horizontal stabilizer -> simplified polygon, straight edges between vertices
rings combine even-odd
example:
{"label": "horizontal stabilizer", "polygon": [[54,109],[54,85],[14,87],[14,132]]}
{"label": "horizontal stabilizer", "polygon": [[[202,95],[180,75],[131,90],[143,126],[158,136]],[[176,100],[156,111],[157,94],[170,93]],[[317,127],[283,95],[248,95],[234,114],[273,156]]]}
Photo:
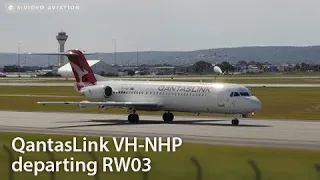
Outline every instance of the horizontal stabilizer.
{"label": "horizontal stabilizer", "polygon": [[51,101],[47,102],[38,102],[36,103],[44,105],[47,104],[69,104],[83,106],[106,106],[123,107],[139,107],[154,108],[159,106],[159,105],[155,103],[145,102],[115,102],[111,101],[107,102],[93,102],[85,101],[79,102],[61,101]]}
{"label": "horizontal stabilizer", "polygon": [[[30,52],[26,54],[30,55],[59,55],[74,56],[78,56],[80,55],[76,53],[69,51],[71,52],[65,52],[51,53],[40,53]],[[97,53],[83,53],[83,55],[92,55]]]}

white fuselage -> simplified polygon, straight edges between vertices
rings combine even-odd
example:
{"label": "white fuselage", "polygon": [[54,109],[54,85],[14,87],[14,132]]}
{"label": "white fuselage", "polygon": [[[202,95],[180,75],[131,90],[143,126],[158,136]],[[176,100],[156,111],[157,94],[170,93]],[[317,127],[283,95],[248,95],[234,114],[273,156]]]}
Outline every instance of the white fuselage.
{"label": "white fuselage", "polygon": [[[213,83],[178,82],[138,81],[116,81],[110,80],[108,81],[98,81],[96,85],[85,87],[80,91],[86,97],[100,101],[132,102],[150,102],[159,104],[159,108],[146,110],[161,110],[165,111],[188,112],[202,113],[204,112],[213,113],[236,114],[246,114],[261,110],[261,104],[258,98],[252,95],[250,91],[246,87],[235,84]],[[112,96],[106,97],[104,90],[106,86],[112,87]],[[233,96],[233,94],[237,94],[238,92],[239,96]]]}

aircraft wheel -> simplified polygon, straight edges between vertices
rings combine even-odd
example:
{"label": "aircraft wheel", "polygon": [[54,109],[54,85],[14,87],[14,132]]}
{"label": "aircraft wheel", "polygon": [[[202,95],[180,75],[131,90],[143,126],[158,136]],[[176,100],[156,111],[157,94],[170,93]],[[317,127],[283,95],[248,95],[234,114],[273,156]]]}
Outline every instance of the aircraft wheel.
{"label": "aircraft wheel", "polygon": [[238,125],[239,124],[239,120],[238,119],[234,119],[231,121],[232,125]]}
{"label": "aircraft wheel", "polygon": [[128,121],[131,123],[138,123],[139,121],[139,115],[137,114],[129,114],[128,117]]}
{"label": "aircraft wheel", "polygon": [[163,115],[163,119],[165,122],[169,122],[173,120],[174,119],[174,115],[171,113],[164,113]]}
{"label": "aircraft wheel", "polygon": [[168,113],[164,113],[162,117],[164,121],[168,121]]}
{"label": "aircraft wheel", "polygon": [[173,121],[174,117],[173,113],[168,113],[169,119],[169,121]]}

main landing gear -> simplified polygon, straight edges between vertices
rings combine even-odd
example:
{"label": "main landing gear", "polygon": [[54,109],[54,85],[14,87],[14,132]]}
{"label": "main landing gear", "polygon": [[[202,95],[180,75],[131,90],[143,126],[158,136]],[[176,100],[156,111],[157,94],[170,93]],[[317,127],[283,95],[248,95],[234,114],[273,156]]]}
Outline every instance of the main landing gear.
{"label": "main landing gear", "polygon": [[139,115],[137,114],[129,114],[128,117],[128,121],[131,123],[138,123],[139,121]]}
{"label": "main landing gear", "polygon": [[165,113],[164,113],[162,117],[165,122],[169,122],[173,121],[174,117],[173,113],[169,112]]}
{"label": "main landing gear", "polygon": [[231,121],[232,125],[237,126],[239,124],[239,120],[236,118]]}
{"label": "main landing gear", "polygon": [[[136,114],[136,110],[132,109],[129,109],[130,114],[128,116],[128,122],[134,124],[138,123],[139,121],[139,116],[140,115]],[[164,113],[162,117],[165,122],[169,122],[173,121],[174,117],[173,113],[169,112],[165,113]]]}
{"label": "main landing gear", "polygon": [[243,117],[243,115],[241,114],[233,114],[232,117],[234,118],[231,122],[232,125],[235,126],[239,125],[239,120],[238,119]]}
{"label": "main landing gear", "polygon": [[128,121],[131,123],[138,123],[139,121],[139,116],[140,115],[136,114],[136,110],[132,109],[129,109],[130,114],[128,116]]}

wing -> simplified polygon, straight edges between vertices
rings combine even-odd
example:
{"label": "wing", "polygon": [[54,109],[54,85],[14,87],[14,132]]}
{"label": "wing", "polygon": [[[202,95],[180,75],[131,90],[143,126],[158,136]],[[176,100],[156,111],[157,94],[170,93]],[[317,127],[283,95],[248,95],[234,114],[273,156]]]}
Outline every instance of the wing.
{"label": "wing", "polygon": [[81,106],[104,106],[121,107],[127,107],[144,108],[156,108],[160,106],[160,105],[156,103],[144,102],[116,102],[112,101],[102,102],[98,102],[82,101],[78,102],[64,101],[52,101],[50,102],[38,102],[36,103],[44,105],[47,104],[71,104]]}
{"label": "wing", "polygon": [[[23,55],[25,54],[32,55],[59,55],[74,56],[78,56],[78,54],[71,52],[66,52],[50,53],[40,53],[31,52],[27,53],[19,53]],[[82,53],[85,55],[93,55],[98,53]]]}

